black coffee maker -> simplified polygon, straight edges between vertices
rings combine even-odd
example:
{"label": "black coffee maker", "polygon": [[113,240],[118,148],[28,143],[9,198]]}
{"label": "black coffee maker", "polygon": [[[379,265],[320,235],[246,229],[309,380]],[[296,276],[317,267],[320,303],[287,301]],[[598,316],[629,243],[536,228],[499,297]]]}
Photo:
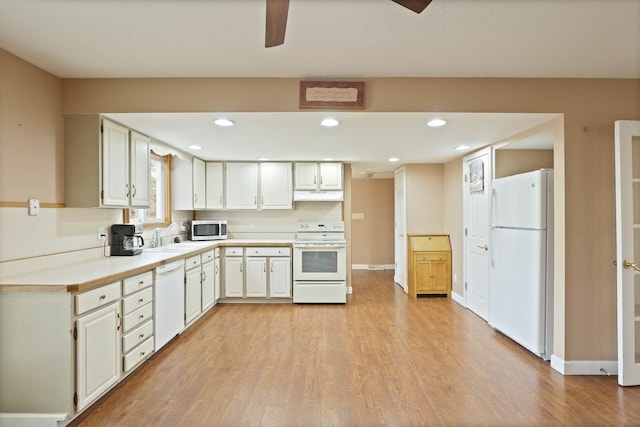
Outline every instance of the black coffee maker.
{"label": "black coffee maker", "polygon": [[142,236],[143,226],[142,224],[113,224],[111,227],[111,256],[131,256],[140,254],[144,245],[144,241]]}

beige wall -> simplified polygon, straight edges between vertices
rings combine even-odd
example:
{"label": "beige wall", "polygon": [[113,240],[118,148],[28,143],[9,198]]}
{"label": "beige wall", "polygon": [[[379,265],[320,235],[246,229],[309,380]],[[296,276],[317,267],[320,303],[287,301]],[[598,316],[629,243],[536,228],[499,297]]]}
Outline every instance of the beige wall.
{"label": "beige wall", "polygon": [[463,255],[463,201],[461,189],[463,185],[462,178],[463,158],[461,157],[444,165],[444,179],[443,212],[445,220],[444,233],[449,234],[452,250],[452,291],[461,296],[464,296],[463,281],[464,258]]}
{"label": "beige wall", "polygon": [[[616,360],[615,291],[615,272],[611,264],[615,254],[613,199],[613,122],[619,119],[640,120],[640,79],[508,79],[494,78],[472,79],[444,78],[365,78],[367,93],[366,111],[531,112],[564,113],[564,139],[554,145],[556,233],[555,283],[559,293],[564,296],[556,320],[564,324],[562,341],[556,340],[555,352],[562,360]],[[298,79],[212,79],[62,79],[62,113],[184,111],[298,111]],[[29,179],[17,180],[12,173],[9,183],[4,176],[0,184],[1,201],[22,201],[36,194],[62,202],[62,157],[60,151],[60,121],[50,119],[37,124],[43,145],[38,147],[49,154],[36,183]],[[2,158],[11,158],[11,169],[21,176],[28,174],[23,169],[33,170],[30,156],[25,155],[24,144],[33,143],[28,134],[12,132],[12,121],[5,121],[4,116],[0,131],[2,136]],[[461,198],[463,193],[453,170],[461,165],[449,164],[443,179],[443,193],[452,198]],[[16,100],[30,93],[29,87],[19,84],[22,77],[15,72],[9,76],[3,75],[3,91],[17,83]],[[53,117],[59,114],[56,94],[52,93],[45,101],[47,116]],[[442,215],[442,230],[452,230],[459,226],[459,218]],[[25,74],[34,72],[33,84],[41,80],[41,72],[19,61],[13,67],[25,67]],[[9,146],[3,139],[8,135],[16,135]],[[3,70],[9,55],[2,51]],[[462,253],[453,253],[454,259]]]}
{"label": "beige wall", "polygon": [[553,150],[505,149],[495,149],[494,170],[494,174],[495,178],[499,178],[544,168],[553,169]]}
{"label": "beige wall", "polygon": [[444,230],[443,196],[444,192],[444,166],[440,164],[409,164],[405,166],[406,178],[406,234],[442,234]]}
{"label": "beige wall", "polygon": [[394,179],[353,179],[352,184],[352,195],[351,199],[352,207],[352,264],[377,265],[394,265]]}

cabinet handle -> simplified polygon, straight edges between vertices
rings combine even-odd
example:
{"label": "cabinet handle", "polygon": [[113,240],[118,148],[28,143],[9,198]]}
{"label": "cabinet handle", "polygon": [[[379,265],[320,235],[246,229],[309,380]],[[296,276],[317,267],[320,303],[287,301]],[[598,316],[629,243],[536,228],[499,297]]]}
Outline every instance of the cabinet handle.
{"label": "cabinet handle", "polygon": [[144,281],[142,280],[140,281],[139,281],[138,285],[139,283],[139,287],[140,286],[144,285]]}
{"label": "cabinet handle", "polygon": [[243,272],[242,262],[240,265],[240,272]]}
{"label": "cabinet handle", "polygon": [[206,273],[204,272],[202,272],[202,280],[201,278],[202,283],[206,281]]}
{"label": "cabinet handle", "polygon": [[138,302],[141,303],[144,301],[144,298],[139,298]]}
{"label": "cabinet handle", "polygon": [[120,313],[117,313],[117,321],[118,319],[117,326],[117,330],[121,330],[120,329],[122,323],[122,321]]}
{"label": "cabinet handle", "polygon": [[143,356],[147,353],[144,351],[143,351],[139,354],[142,356]]}
{"label": "cabinet handle", "polygon": [[215,270],[215,273],[219,272],[218,271],[218,266],[216,265],[214,266]]}
{"label": "cabinet handle", "polygon": [[137,191],[135,185],[132,185],[133,190],[133,194],[132,197],[135,198],[137,193]]}
{"label": "cabinet handle", "polygon": [[317,178],[314,174],[313,183],[314,185],[317,184]]}
{"label": "cabinet handle", "polygon": [[139,336],[139,340],[140,339],[144,338],[145,334],[143,333],[142,332]]}
{"label": "cabinet handle", "polygon": [[129,184],[126,184],[126,197],[129,197],[130,193]]}
{"label": "cabinet handle", "polygon": [[266,264],[267,263],[263,264],[263,272],[266,272]]}
{"label": "cabinet handle", "polygon": [[257,204],[257,195],[254,195],[254,204],[258,205]]}
{"label": "cabinet handle", "polygon": [[320,184],[323,185],[323,178],[321,175],[320,180]]}
{"label": "cabinet handle", "polygon": [[264,196],[261,196],[261,204],[264,205]]}
{"label": "cabinet handle", "polygon": [[102,300],[106,299],[106,295],[105,294],[101,294],[103,295],[100,295],[99,299]]}
{"label": "cabinet handle", "polygon": [[197,194],[194,193],[194,203],[197,203],[198,199]]}

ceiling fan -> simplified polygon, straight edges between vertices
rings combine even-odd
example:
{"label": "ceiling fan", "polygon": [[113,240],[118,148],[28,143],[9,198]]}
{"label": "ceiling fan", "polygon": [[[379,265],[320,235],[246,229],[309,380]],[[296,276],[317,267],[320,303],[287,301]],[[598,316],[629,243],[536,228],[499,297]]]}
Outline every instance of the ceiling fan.
{"label": "ceiling fan", "polygon": [[[285,35],[288,12],[289,4],[289,0],[266,0],[266,26],[265,47],[269,48],[283,44]],[[392,1],[409,9],[416,13],[420,13],[430,4],[432,0],[392,0]]]}

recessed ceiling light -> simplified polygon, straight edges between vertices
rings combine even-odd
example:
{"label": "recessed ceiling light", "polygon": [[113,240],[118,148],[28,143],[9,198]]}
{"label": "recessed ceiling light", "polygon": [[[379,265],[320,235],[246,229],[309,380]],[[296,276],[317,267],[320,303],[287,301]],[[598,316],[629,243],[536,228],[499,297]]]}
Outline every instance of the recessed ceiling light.
{"label": "recessed ceiling light", "polygon": [[399,158],[395,157],[391,157],[387,160],[390,162],[398,162],[399,160]]}
{"label": "recessed ceiling light", "polygon": [[332,118],[326,118],[321,121],[321,125],[327,127],[334,127],[339,125],[340,123],[340,121],[336,119]]}
{"label": "recessed ceiling light", "polygon": [[470,147],[466,145],[461,145],[456,147],[455,146],[455,150],[460,151],[469,149]]}
{"label": "recessed ceiling light", "polygon": [[447,123],[446,120],[445,120],[438,118],[434,118],[436,119],[432,119],[426,123],[430,127],[439,127],[444,125]]}
{"label": "recessed ceiling light", "polygon": [[266,161],[270,159],[267,157],[258,157],[257,160],[260,161]]}
{"label": "recessed ceiling light", "polygon": [[189,148],[195,150],[200,150],[204,147],[197,145],[189,145]]}
{"label": "recessed ceiling light", "polygon": [[327,157],[322,159],[324,161],[333,161],[334,159],[335,158]]}
{"label": "recessed ceiling light", "polygon": [[214,123],[219,126],[226,127],[232,126],[236,124],[235,123],[233,120],[231,120],[224,118],[219,118],[214,120]]}

